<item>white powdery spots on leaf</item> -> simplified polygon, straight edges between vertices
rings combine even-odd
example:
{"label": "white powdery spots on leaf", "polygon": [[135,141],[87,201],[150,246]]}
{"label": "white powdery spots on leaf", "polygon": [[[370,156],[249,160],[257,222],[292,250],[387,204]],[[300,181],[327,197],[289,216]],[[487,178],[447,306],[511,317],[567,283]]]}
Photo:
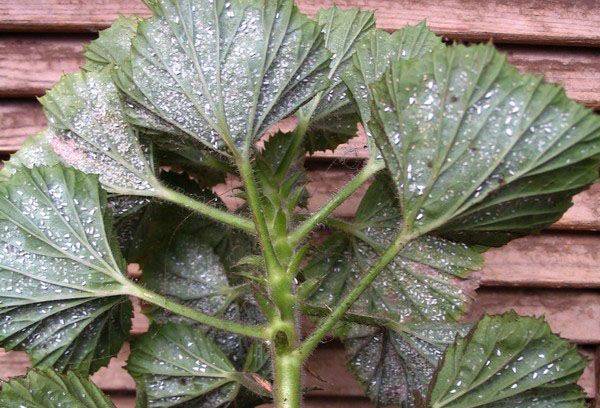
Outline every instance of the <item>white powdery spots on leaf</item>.
{"label": "white powdery spots on leaf", "polygon": [[[94,369],[108,361],[113,350],[102,338],[106,326],[112,324],[112,313],[127,313],[126,300],[118,296],[121,286],[117,278],[121,273],[107,241],[99,195],[100,191],[96,178],[55,164],[55,166],[19,170],[0,189],[0,289],[0,345],[9,349],[24,349],[31,353],[35,362],[62,370],[68,367],[77,367],[83,372]],[[128,330],[117,324],[109,342],[123,340]],[[45,360],[51,353],[56,353],[53,358]]]}
{"label": "white powdery spots on leaf", "polygon": [[50,122],[50,127],[46,136],[51,146],[64,162],[86,173],[98,174],[101,182],[109,191],[120,193],[129,192],[148,195],[153,193],[153,170],[147,162],[138,142],[137,137],[125,120],[121,101],[117,91],[107,74],[101,73],[82,74],[78,73],[66,77],[42,99]]}
{"label": "white powdery spots on leaf", "polygon": [[[148,110],[185,133],[215,150],[227,153],[224,138],[228,138],[239,148],[255,140],[269,126],[296,109],[325,85],[326,73],[322,68],[328,56],[322,47],[318,47],[320,37],[316,25],[298,13],[291,2],[285,1],[243,4],[238,2],[205,2],[183,1],[176,7],[168,2],[161,2],[161,14],[141,24],[138,35],[134,41],[132,61],[133,79],[137,90],[125,91],[133,94],[141,92]],[[148,119],[138,114],[137,119],[143,121]]]}

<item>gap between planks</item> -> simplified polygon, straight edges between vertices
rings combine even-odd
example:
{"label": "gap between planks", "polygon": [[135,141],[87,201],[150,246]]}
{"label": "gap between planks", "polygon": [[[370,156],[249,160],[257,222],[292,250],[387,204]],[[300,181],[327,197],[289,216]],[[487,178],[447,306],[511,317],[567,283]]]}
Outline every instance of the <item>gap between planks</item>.
{"label": "gap between planks", "polygon": [[[455,39],[484,41],[492,39],[498,42],[538,44],[600,46],[600,11],[595,0],[558,0],[538,1],[518,0],[509,2],[498,0],[481,1],[474,0],[299,0],[298,4],[301,11],[313,16],[318,9],[336,4],[342,7],[358,7],[375,10],[378,27],[388,30],[394,30],[405,25],[427,20],[433,30],[439,34]],[[138,14],[147,17],[150,13],[140,0],[107,0],[99,2],[52,0],[0,0],[0,31],[76,32],[87,32],[105,28],[120,14]]]}

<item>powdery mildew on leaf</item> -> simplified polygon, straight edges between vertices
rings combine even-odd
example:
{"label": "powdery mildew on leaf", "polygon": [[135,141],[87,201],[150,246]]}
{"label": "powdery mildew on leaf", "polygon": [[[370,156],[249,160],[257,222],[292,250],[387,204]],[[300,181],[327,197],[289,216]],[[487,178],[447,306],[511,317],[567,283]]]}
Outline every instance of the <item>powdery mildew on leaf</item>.
{"label": "powdery mildew on leaf", "polygon": [[116,354],[129,333],[132,310],[129,300],[121,295],[124,264],[111,238],[105,215],[105,199],[95,177],[59,166],[19,170],[8,181],[0,185],[0,227],[2,234],[0,241],[0,346],[9,349],[25,349],[32,358],[34,365],[54,368],[61,371],[72,369],[85,373],[92,372],[107,364],[110,357]]}
{"label": "powdery mildew on leaf", "polygon": [[368,125],[370,117],[370,108],[372,96],[369,91],[369,85],[381,79],[392,62],[400,60],[418,59],[433,51],[445,47],[440,38],[427,28],[426,24],[422,22],[414,26],[407,26],[391,34],[381,30],[373,30],[357,44],[355,53],[352,60],[352,66],[348,68],[342,77],[344,82],[347,86],[360,114],[361,119],[366,132],[370,156],[375,159],[382,159],[381,155],[373,142]]}
{"label": "powdery mildew on leaf", "polygon": [[575,384],[587,364],[578,353],[575,346],[553,334],[545,321],[541,318],[521,317],[512,312],[498,316],[485,316],[467,336],[459,339],[446,350],[443,361],[434,380],[428,399],[428,407],[434,408],[451,407],[456,408],[487,407],[500,408],[517,407],[540,408],[582,408],[586,406],[584,392]]}
{"label": "powdery mildew on leaf", "polygon": [[[465,309],[468,296],[458,284],[458,278],[466,278],[470,272],[479,268],[482,263],[482,255],[465,245],[433,236],[424,236],[413,241],[407,245],[354,304],[351,310],[358,313],[387,318],[402,322],[424,320],[433,321],[456,320]],[[318,249],[304,270],[305,277],[320,282],[310,301],[322,305],[335,305],[364,275],[380,254],[392,241],[401,229],[402,222],[388,177],[378,177],[367,192],[360,205],[353,223],[348,223],[346,231],[334,232]]]}
{"label": "powdery mildew on leaf", "polygon": [[373,102],[369,127],[392,175],[399,196],[404,219],[410,230],[424,232],[439,228],[448,229],[451,236],[477,243],[496,244],[550,224],[559,218],[571,202],[571,196],[595,180],[600,143],[600,118],[587,109],[569,100],[561,88],[544,83],[541,77],[520,74],[506,62],[506,57],[489,45],[467,47],[459,45],[440,49],[417,60],[399,61],[393,64],[383,79],[372,86]]}
{"label": "powdery mildew on leaf", "polygon": [[224,0],[184,1],[161,0],[156,8],[155,17],[140,24],[137,35],[133,42],[132,59],[118,75],[120,86],[135,104],[138,123],[149,128],[181,132],[199,140],[212,149],[228,154],[226,140],[233,145],[228,148],[247,149],[272,124],[293,112],[316,93],[327,85],[326,68],[329,58],[317,25],[299,12],[292,1],[282,0],[269,2],[257,1]]}
{"label": "powdery mildew on leaf", "polygon": [[137,139],[137,135],[125,120],[122,103],[117,89],[112,82],[110,75],[104,72],[80,73],[68,74],[44,96],[40,100],[44,107],[50,125],[46,136],[53,150],[60,156],[62,161],[84,172],[98,175],[101,183],[109,191],[121,194],[144,195],[153,195],[156,184],[153,168],[147,160]]}
{"label": "powdery mildew on leaf", "polygon": [[342,75],[352,66],[352,58],[357,44],[369,33],[374,30],[375,22],[373,12],[356,9],[341,9],[335,6],[328,9],[321,9],[315,17],[322,29],[325,39],[325,45],[332,54],[328,75],[331,83],[327,89],[315,96],[311,102],[301,109],[300,115],[310,115],[310,120],[306,140],[307,150],[311,153],[322,150],[334,149],[340,144],[345,142],[356,135],[359,117],[354,103],[347,87],[342,81]]}
{"label": "powdery mildew on leaf", "polygon": [[353,325],[343,339],[348,356],[348,365],[365,389],[366,394],[379,406],[415,406],[415,394],[425,397],[427,389],[445,349],[453,343],[458,334],[466,335],[470,325],[451,323],[424,323],[401,324],[396,327],[384,327]]}
{"label": "powdery mildew on leaf", "polygon": [[34,407],[57,408],[63,407],[78,408],[116,408],[110,399],[93,383],[89,379],[70,372],[60,375],[51,370],[32,369],[28,372],[26,376],[14,378],[4,383],[0,395],[0,404],[4,407]]}
{"label": "powdery mildew on leaf", "polygon": [[164,325],[151,328],[150,332],[132,342],[132,352],[128,360],[127,369],[134,378],[141,392],[142,403],[149,407],[190,406],[201,408],[215,408],[227,406],[235,397],[239,391],[241,385],[235,380],[236,369],[222,351],[199,329],[183,324],[168,323]]}

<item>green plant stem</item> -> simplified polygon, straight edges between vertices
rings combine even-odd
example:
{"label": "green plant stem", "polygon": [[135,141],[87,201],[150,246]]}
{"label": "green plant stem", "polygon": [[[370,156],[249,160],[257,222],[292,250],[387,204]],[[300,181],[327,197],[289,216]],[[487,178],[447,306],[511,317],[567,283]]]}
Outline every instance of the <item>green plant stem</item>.
{"label": "green plant stem", "polygon": [[277,353],[274,357],[274,378],[273,399],[276,408],[300,408],[302,399],[301,383],[302,361],[297,354],[293,352],[287,353]]}
{"label": "green plant stem", "polygon": [[158,197],[182,206],[213,219],[244,231],[250,234],[255,234],[256,232],[253,222],[248,219],[231,213],[214,207],[194,199],[186,195],[162,186],[158,187]]}
{"label": "green plant stem", "polygon": [[147,302],[161,307],[174,313],[188,318],[203,324],[222,330],[245,336],[265,340],[267,337],[267,331],[265,327],[244,325],[233,321],[223,320],[213,316],[203,313],[191,308],[173,301],[161,295],[146,289],[128,280],[126,284],[126,294],[134,296]]}
{"label": "green plant stem", "polygon": [[353,179],[352,179],[341,189],[320,209],[303,222],[296,230],[291,233],[288,239],[291,245],[296,245],[310,233],[318,224],[322,222],[338,207],[355,192],[367,181],[373,176],[384,168],[384,164],[380,162],[373,162],[369,161]]}
{"label": "green plant stem", "polygon": [[397,237],[354,288],[342,299],[328,317],[325,318],[321,323],[301,345],[297,351],[302,360],[306,360],[326,335],[344,315],[365,290],[369,287],[383,269],[393,260],[403,247],[415,237],[402,231]]}

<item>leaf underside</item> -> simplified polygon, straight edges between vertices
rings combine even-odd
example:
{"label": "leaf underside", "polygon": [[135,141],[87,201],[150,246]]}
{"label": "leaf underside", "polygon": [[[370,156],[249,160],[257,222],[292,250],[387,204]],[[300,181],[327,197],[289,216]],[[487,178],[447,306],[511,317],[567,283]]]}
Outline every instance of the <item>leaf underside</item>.
{"label": "leaf underside", "polygon": [[145,404],[149,407],[196,407],[215,408],[227,406],[235,397],[239,391],[240,385],[235,379],[236,369],[221,350],[199,329],[183,324],[168,323],[161,326],[155,326],[147,333],[132,343],[132,352],[128,360],[127,369],[135,379]]}
{"label": "leaf underside", "polygon": [[[431,235],[420,238],[408,244],[355,303],[351,311],[376,317],[389,318],[402,322],[423,320],[432,321],[457,320],[465,307],[469,296],[458,284],[458,279],[467,277],[470,272],[481,267],[482,259],[479,253],[465,245]],[[381,251],[389,245],[399,230],[402,222],[389,178],[383,175],[376,179],[363,198],[353,222],[346,225],[345,231],[336,230],[320,246],[304,270],[305,278],[318,281],[319,285],[309,301],[323,306],[334,305],[353,287],[378,257]]]}
{"label": "leaf underside", "polygon": [[253,142],[271,125],[290,114],[327,85],[326,70],[329,54],[324,47],[318,25],[300,13],[291,1],[227,1],[217,0],[209,2],[163,0],[155,9],[155,17],[141,23],[133,43],[131,60],[122,65],[116,75],[119,86],[127,95],[132,107],[129,114],[136,124],[150,129],[184,135],[196,139],[209,148],[230,155],[230,149],[248,150]]}
{"label": "leaf underside", "polygon": [[115,406],[105,394],[94,384],[89,380],[71,372],[61,375],[47,369],[33,369],[28,372],[26,376],[14,378],[4,383],[0,395],[0,406],[7,407],[46,408],[60,408],[64,407],[81,408],[115,408]]}
{"label": "leaf underside", "polygon": [[399,197],[404,219],[411,231],[427,232],[436,229],[455,239],[486,245],[497,245],[546,226],[557,220],[571,204],[571,196],[584,188],[597,178],[598,155],[600,151],[600,119],[589,110],[569,100],[561,88],[544,83],[541,77],[520,74],[490,45],[465,46],[457,45],[437,50],[418,59],[394,62],[382,80],[370,86],[373,97],[371,115],[368,125],[390,171]]}
{"label": "leaf underside", "polygon": [[35,366],[52,367],[60,371],[74,370],[86,373],[95,371],[116,354],[129,334],[132,312],[130,301],[122,294],[121,275],[124,265],[115,244],[105,212],[106,202],[95,176],[86,175],[73,169],[56,166],[20,170],[0,186],[0,227],[3,231],[0,243],[0,346],[9,349],[27,350]]}
{"label": "leaf underside", "polygon": [[358,43],[350,66],[342,76],[344,82],[348,88],[355,103],[366,131],[371,159],[382,159],[381,155],[373,142],[368,126],[372,96],[369,91],[369,85],[381,79],[391,63],[400,60],[418,59],[434,51],[444,47],[441,39],[429,30],[424,21],[414,26],[407,26],[391,34],[382,30],[373,30]]}
{"label": "leaf underside", "polygon": [[465,335],[469,329],[469,325],[453,323],[412,323],[393,328],[371,326],[353,325],[342,339],[348,356],[348,366],[363,386],[367,395],[379,406],[415,406],[416,398],[424,398],[429,384],[437,366],[446,348],[452,344],[458,334]]}
{"label": "leaf underside", "polygon": [[322,29],[325,39],[325,46],[332,54],[328,75],[331,81],[327,89],[318,95],[305,107],[301,109],[300,115],[311,115],[305,143],[307,151],[312,154],[316,151],[333,150],[340,144],[344,143],[356,135],[359,116],[346,85],[342,81],[342,76],[350,68],[356,45],[369,33],[374,30],[375,24],[373,12],[356,9],[342,9],[335,6],[328,9],[323,9],[318,12],[316,19]]}
{"label": "leaf underside", "polygon": [[156,182],[153,169],[141,148],[136,133],[126,121],[120,96],[108,73],[104,72],[80,72],[64,76],[44,97],[40,98],[50,125],[45,135],[49,144],[65,163],[85,172],[98,175],[101,183],[108,191],[120,194],[143,195],[153,195]]}
{"label": "leaf underside", "polygon": [[585,395],[576,383],[586,365],[585,361],[578,353],[575,347],[552,333],[547,323],[541,318],[521,317],[513,312],[498,316],[485,316],[467,336],[459,339],[447,349],[442,363],[433,382],[428,399],[428,406],[432,408],[452,407],[463,408],[484,406],[489,407],[567,408],[586,407]]}

